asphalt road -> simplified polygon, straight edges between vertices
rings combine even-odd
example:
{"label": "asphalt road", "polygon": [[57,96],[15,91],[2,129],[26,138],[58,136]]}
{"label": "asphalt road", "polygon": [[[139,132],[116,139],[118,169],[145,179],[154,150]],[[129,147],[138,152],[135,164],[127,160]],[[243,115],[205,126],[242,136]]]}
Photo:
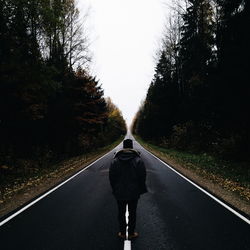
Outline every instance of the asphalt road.
{"label": "asphalt road", "polygon": [[[89,250],[122,250],[125,244],[116,237],[118,228],[116,203],[112,195],[108,179],[108,169],[116,148],[84,171],[0,227],[0,250],[13,249],[38,250],[45,249],[72,250],[76,249]],[[134,142],[134,147],[139,150],[147,168],[147,183],[149,192],[141,197],[138,205],[137,216],[137,227],[140,237],[131,243],[131,249],[136,250],[166,250],[171,249],[178,250],[182,249],[199,250],[239,250],[250,249],[250,229],[249,224],[228,210],[177,174],[141,147],[138,143]]]}

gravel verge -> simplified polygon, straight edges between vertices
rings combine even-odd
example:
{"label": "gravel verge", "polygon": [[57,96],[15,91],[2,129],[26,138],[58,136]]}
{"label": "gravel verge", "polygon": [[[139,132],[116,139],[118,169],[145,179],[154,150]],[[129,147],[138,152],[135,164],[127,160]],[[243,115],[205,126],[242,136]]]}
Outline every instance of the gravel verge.
{"label": "gravel verge", "polygon": [[[223,177],[219,176],[212,175],[205,171],[200,169],[190,168],[184,164],[179,164],[178,160],[174,159],[163,153],[155,150],[145,144],[142,144],[145,148],[165,162],[179,172],[215,196],[222,200],[230,206],[237,210],[250,219],[250,204],[249,200],[250,190],[247,188],[244,189],[244,197],[238,194],[237,189],[242,187],[235,187],[236,192],[232,191],[237,184],[232,182],[228,180],[223,179]],[[224,187],[228,186],[228,188]]]}

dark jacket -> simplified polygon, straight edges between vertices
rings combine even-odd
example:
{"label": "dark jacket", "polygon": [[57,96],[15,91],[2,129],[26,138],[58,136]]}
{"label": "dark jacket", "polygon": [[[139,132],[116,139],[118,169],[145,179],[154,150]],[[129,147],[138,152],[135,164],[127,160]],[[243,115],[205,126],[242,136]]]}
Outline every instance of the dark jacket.
{"label": "dark jacket", "polygon": [[114,195],[117,200],[131,200],[138,199],[141,194],[147,192],[146,183],[145,185],[146,177],[146,171],[145,166],[138,152],[132,149],[122,149],[116,154],[111,164],[109,171],[109,176],[110,182]]}

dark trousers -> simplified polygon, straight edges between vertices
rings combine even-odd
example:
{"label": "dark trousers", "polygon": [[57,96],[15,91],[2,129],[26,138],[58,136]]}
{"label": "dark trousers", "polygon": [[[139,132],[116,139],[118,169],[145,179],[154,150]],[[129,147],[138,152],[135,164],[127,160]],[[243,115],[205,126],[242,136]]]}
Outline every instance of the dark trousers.
{"label": "dark trousers", "polygon": [[129,234],[133,234],[135,229],[136,223],[136,211],[137,207],[138,199],[134,200],[117,200],[118,206],[118,216],[120,231],[123,234],[127,233],[126,232],[126,211],[126,207],[128,204],[128,211],[129,215],[128,220],[128,232]]}

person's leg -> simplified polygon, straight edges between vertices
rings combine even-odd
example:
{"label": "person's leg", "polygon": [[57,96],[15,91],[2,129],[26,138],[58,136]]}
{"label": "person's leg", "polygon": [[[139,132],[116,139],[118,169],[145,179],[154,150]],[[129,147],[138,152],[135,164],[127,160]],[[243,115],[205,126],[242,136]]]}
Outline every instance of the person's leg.
{"label": "person's leg", "polygon": [[119,226],[121,234],[126,234],[126,215],[125,217],[126,209],[127,201],[119,200],[117,200],[118,208],[118,216]]}
{"label": "person's leg", "polygon": [[133,235],[134,233],[135,228],[136,224],[136,212],[138,200],[131,200],[129,201],[128,202],[128,208],[129,216],[128,229],[128,233],[129,235]]}

